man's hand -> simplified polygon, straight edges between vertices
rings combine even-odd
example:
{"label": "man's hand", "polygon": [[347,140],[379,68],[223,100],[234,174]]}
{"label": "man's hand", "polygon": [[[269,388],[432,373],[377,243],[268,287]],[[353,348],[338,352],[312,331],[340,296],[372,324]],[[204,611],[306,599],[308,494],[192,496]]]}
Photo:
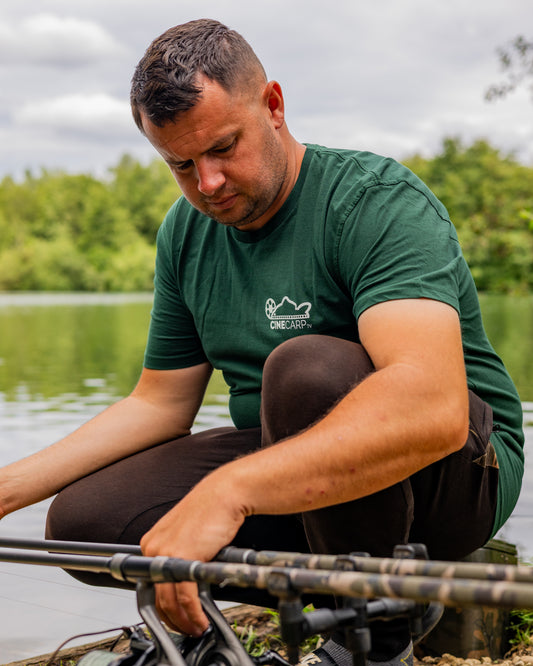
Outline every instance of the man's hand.
{"label": "man's hand", "polygon": [[[222,548],[231,542],[244,520],[246,513],[243,508],[236,508],[231,499],[234,492],[225,481],[224,468],[221,468],[204,479],[172,509],[158,521],[150,531],[145,534],[141,541],[141,546],[144,556],[166,556],[192,560],[211,561]],[[168,626],[190,635],[199,636],[208,628],[208,621],[202,609],[195,583],[186,582],[178,584],[167,583],[156,585],[156,605],[161,618]]]}

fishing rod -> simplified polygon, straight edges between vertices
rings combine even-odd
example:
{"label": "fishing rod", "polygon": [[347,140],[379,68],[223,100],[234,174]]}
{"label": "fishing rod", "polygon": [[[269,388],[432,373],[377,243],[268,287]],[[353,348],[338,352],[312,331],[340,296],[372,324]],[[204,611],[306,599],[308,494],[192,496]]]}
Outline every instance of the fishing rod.
{"label": "fishing rod", "polygon": [[[420,635],[426,604],[435,607],[435,602],[452,606],[487,606],[513,608],[533,608],[533,578],[527,567],[461,564],[452,562],[433,562],[416,559],[427,557],[424,546],[418,544],[396,547],[393,558],[372,558],[361,554],[332,556],[245,550],[229,547],[222,550],[216,560],[207,563],[168,557],[143,557],[138,546],[0,538],[0,561],[26,563],[109,574],[116,579],[136,584],[139,613],[152,632],[153,640],[148,642],[155,661],[138,663],[175,666],[250,666],[250,657],[236,645],[228,632],[235,636],[210,598],[209,586],[233,586],[263,589],[279,599],[281,636],[288,648],[289,663],[298,663],[298,647],[306,637],[344,627],[357,666],[364,664],[370,647],[369,620],[409,616]],[[196,644],[184,641],[177,648],[156,616],[154,585],[159,582],[198,582],[203,607],[210,620],[210,631]],[[334,595],[343,602],[336,610],[325,608],[304,614],[300,598],[302,594]],[[269,655],[264,664],[280,664],[281,657]],[[137,639],[136,643],[147,653],[146,642]]]}
{"label": "fishing rod", "polygon": [[447,579],[432,576],[370,573],[359,571],[343,571],[229,563],[213,561],[207,563],[160,556],[152,558],[121,553],[110,556],[45,553],[27,553],[19,551],[0,552],[0,561],[60,567],[66,569],[106,573],[121,581],[135,583],[141,580],[149,580],[154,583],[187,581],[222,586],[252,587],[265,590],[278,597],[289,595],[292,590],[304,594],[338,595],[355,598],[374,598],[383,597],[414,600],[420,603],[439,602],[449,606],[484,606],[508,608],[533,608],[533,584],[522,582],[469,580],[465,579]]}
{"label": "fishing rod", "polygon": [[444,579],[461,579],[533,583],[533,570],[531,566],[431,560],[427,559],[423,550],[418,554],[421,544],[407,544],[394,547],[394,557],[388,558],[369,557],[365,554],[333,555],[310,554],[276,551],[258,551],[229,546],[221,550],[215,559],[218,561],[288,567],[303,567],[311,569],[345,569],[380,574],[413,575],[436,577]]}
{"label": "fishing rod", "polygon": [[[378,619],[405,617],[420,625],[423,609],[414,600],[362,599],[344,599],[341,608],[334,610],[326,608],[304,613],[298,589],[286,584],[285,569],[242,564],[189,561],[165,557],[143,558],[139,547],[119,545],[4,538],[0,540],[0,561],[50,566],[101,573],[106,572],[121,581],[136,582],[138,611],[151,633],[151,640],[138,628],[129,629],[130,650],[123,664],[129,666],[285,666],[299,663],[299,645],[308,637],[341,628],[345,631],[348,646],[354,657],[354,666],[364,666],[371,645],[368,622]],[[210,585],[234,584],[264,588],[278,597],[281,637],[287,647],[288,662],[271,649],[259,657],[250,657],[211,598]],[[209,629],[198,639],[170,634],[161,623],[155,609],[155,584],[159,582],[175,582],[194,581],[198,583],[201,604],[210,622]],[[121,663],[112,653],[95,651],[82,658],[78,666],[113,665]]]}
{"label": "fishing rod", "polygon": [[[281,567],[292,567],[325,570],[345,570],[381,574],[429,576],[444,580],[458,579],[513,582],[518,583],[533,583],[533,567],[522,565],[494,564],[429,560],[419,544],[398,545],[394,550],[394,557],[386,558],[370,557],[365,554],[329,555],[246,549],[229,546],[222,549],[213,560],[217,562],[235,563]],[[0,541],[0,548],[7,548],[91,555],[112,555],[116,553],[126,553],[141,556],[142,552],[140,546],[123,544],[44,540],[25,538],[2,537]]]}

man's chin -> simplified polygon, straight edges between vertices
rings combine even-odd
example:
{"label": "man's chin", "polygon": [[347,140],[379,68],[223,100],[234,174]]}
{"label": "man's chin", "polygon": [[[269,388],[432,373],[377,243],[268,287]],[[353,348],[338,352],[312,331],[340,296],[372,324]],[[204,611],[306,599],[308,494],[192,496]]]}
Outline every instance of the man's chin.
{"label": "man's chin", "polygon": [[241,205],[245,202],[242,200],[226,210],[221,210],[209,205],[205,205],[202,209],[198,207],[201,212],[213,220],[227,227],[231,227],[245,231],[260,228],[267,221],[262,219],[265,214],[263,207],[256,205],[252,205],[248,200],[248,206]]}
{"label": "man's chin", "polygon": [[257,219],[257,215],[253,214],[249,214],[243,217],[242,215],[236,215],[234,211],[229,211],[225,214],[218,211],[209,210],[205,212],[211,219],[225,226],[232,227],[244,230],[251,225],[253,225]]}

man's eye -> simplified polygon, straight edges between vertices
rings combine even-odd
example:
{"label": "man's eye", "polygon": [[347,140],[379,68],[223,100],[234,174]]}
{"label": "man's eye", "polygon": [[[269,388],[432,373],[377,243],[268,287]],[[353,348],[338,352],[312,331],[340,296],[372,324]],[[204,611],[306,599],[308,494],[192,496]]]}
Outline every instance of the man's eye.
{"label": "man's eye", "polygon": [[218,148],[214,151],[217,153],[224,153],[228,152],[234,147],[235,143],[235,141],[232,141],[231,143],[226,146]]}
{"label": "man's eye", "polygon": [[187,170],[191,167],[192,163],[191,161],[186,161],[188,162],[178,163],[180,164],[175,164],[171,167],[178,172],[183,172]]}

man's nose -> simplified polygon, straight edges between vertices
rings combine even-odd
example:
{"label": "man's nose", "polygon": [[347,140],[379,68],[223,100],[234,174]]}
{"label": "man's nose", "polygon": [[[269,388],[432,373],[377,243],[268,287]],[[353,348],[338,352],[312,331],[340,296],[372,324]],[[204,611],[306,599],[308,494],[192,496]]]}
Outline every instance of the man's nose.
{"label": "man's nose", "polygon": [[225,176],[219,165],[214,162],[204,162],[197,166],[198,185],[197,186],[199,191],[206,196],[212,196],[225,184]]}

